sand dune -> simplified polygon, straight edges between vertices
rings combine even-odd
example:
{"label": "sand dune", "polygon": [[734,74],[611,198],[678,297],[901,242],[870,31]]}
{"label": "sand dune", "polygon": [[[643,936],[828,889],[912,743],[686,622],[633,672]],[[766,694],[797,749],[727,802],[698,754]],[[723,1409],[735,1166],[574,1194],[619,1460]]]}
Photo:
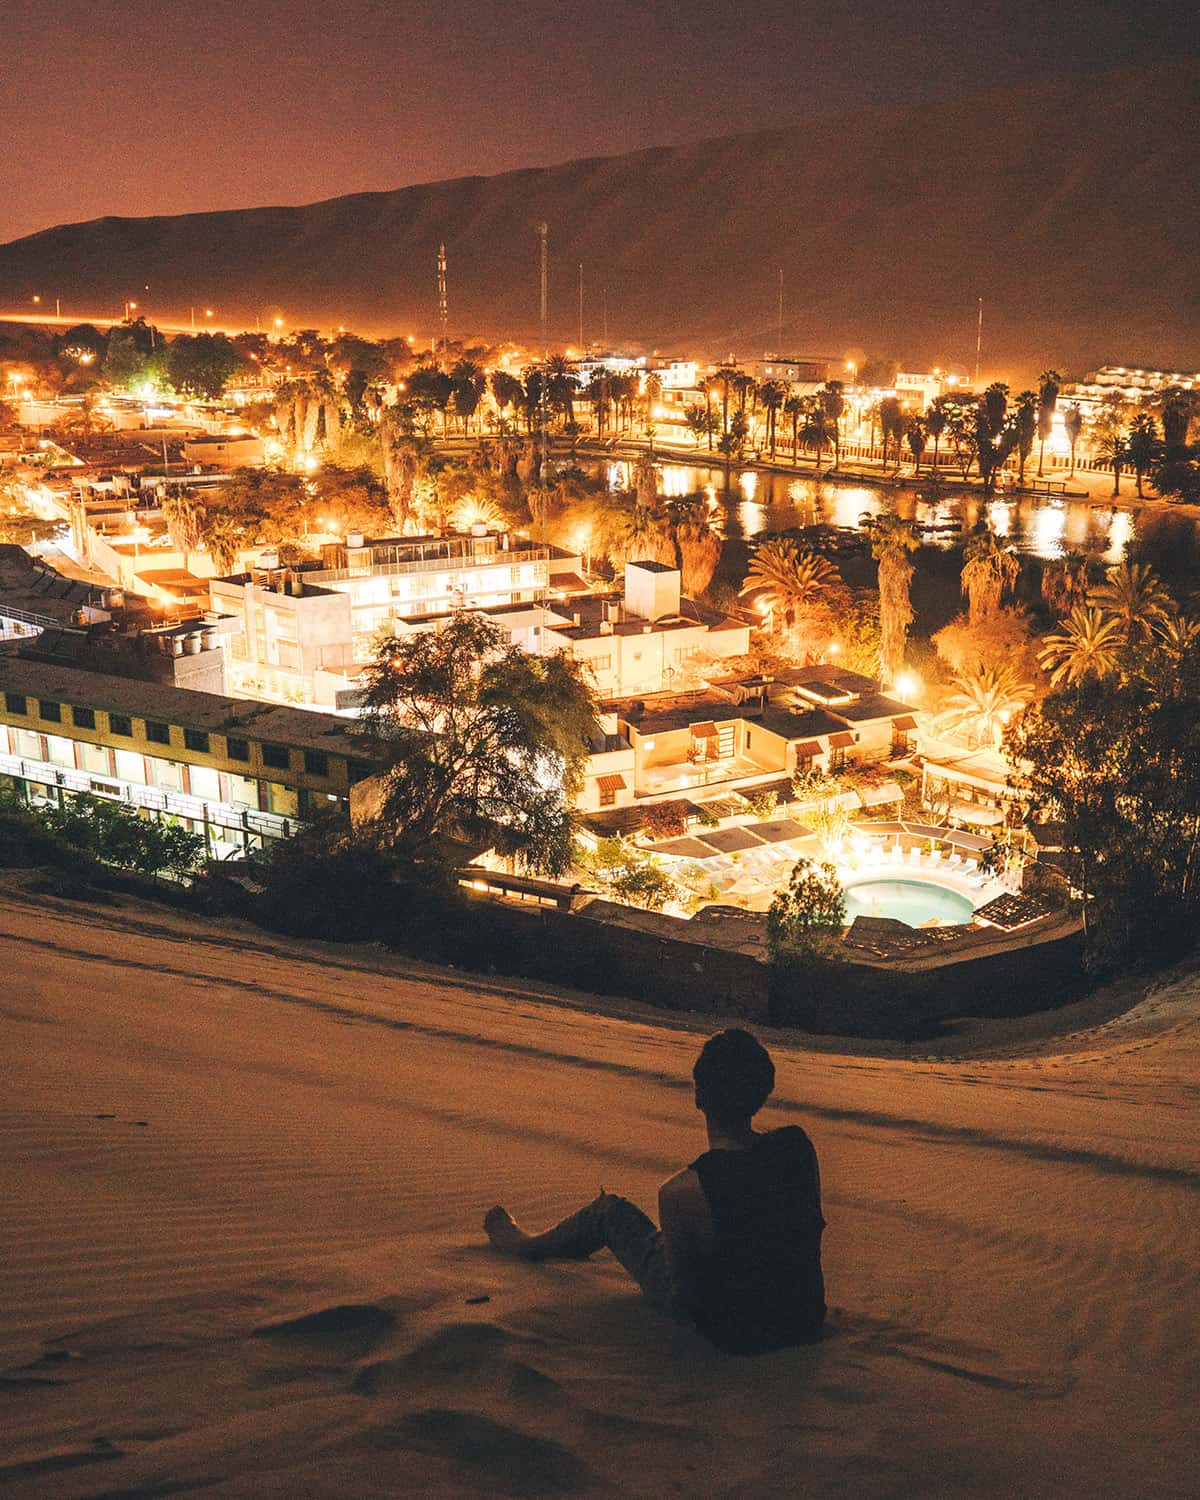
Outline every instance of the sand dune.
{"label": "sand dune", "polygon": [[1200,71],[1187,59],[1155,69],[1135,68],[973,94],[967,77],[959,99],[886,112],[860,103],[844,114],[782,121],[778,130],[329,200],[318,204],[64,225],[0,247],[0,304],[25,308],[36,289],[53,286],[65,310],[119,308],[133,286],[150,285],[147,314],[180,322],[201,298],[217,306],[222,321],[251,325],[264,308],[289,322],[428,337],[436,314],[436,259],[439,242],[448,247],[450,332],[455,336],[538,337],[535,225],[544,218],[550,229],[550,329],[560,344],[577,340],[577,267],[585,267],[585,338],[627,340],[757,356],[777,345],[777,272],[785,270],[784,343],[793,351],[840,355],[853,345],[930,365],[974,365],[977,296],[986,301],[984,369],[1032,380],[1050,361],[1079,373],[1106,361],[1193,369],[1200,330],[1193,278]]}
{"label": "sand dune", "polygon": [[1101,1003],[1076,1008],[1058,1038],[1033,1022],[994,1026],[915,1056],[838,1054],[777,1038],[779,1089],[768,1119],[803,1123],[822,1154],[831,1330],[820,1346],[738,1361],[643,1309],[615,1264],[525,1266],[501,1260],[480,1242],[481,1212],[497,1199],[531,1222],[548,1220],[605,1184],[650,1206],[660,1177],[702,1149],[686,1081],[703,1022],[573,1008],[568,998],[434,970],[366,950],[324,951],[135,907],[96,911],[29,897],[0,888],[0,1016],[7,1064],[0,1116],[4,1195],[0,1250],[0,1494],[68,1500],[203,1493],[226,1497],[542,1495],[1178,1497],[1196,1492],[1200,1330],[1200,979],[1184,973],[1119,1018]]}

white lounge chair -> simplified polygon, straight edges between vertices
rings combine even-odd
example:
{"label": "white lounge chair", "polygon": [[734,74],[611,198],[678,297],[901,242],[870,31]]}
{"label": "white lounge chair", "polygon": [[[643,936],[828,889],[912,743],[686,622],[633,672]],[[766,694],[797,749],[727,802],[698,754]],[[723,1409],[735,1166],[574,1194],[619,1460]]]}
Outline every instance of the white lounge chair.
{"label": "white lounge chair", "polygon": [[961,853],[953,852],[946,861],[948,869],[959,870],[963,864],[963,859]]}

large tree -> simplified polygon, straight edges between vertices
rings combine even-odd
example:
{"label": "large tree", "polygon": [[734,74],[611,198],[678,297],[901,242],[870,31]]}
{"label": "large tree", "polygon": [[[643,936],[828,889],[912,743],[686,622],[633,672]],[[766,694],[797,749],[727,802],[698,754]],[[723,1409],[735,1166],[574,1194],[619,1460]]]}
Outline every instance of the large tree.
{"label": "large tree", "polygon": [[1072,887],[1080,892],[1092,961],[1105,969],[1146,953],[1161,961],[1175,944],[1193,941],[1200,908],[1200,645],[1193,641],[1179,656],[1164,652],[1146,660],[1146,670],[1133,678],[1089,676],[1048,696],[1039,707],[1028,711],[1010,733],[1007,748],[1022,776],[1034,812],[1061,822]]}
{"label": "large tree", "polygon": [[872,533],[872,552],[878,564],[880,635],[880,673],[885,686],[893,685],[903,665],[908,629],[914,617],[909,592],[914,569],[908,555],[918,546],[917,537],[910,523],[895,515],[887,514],[878,518]]}
{"label": "large tree", "polygon": [[985,530],[973,536],[966,546],[961,574],[961,588],[969,603],[969,613],[973,623],[1001,605],[1006,593],[1011,591],[1019,573],[1019,560],[1012,548],[1004,545],[992,531]]}
{"label": "large tree", "polygon": [[1097,608],[1076,605],[1070,611],[1060,631],[1044,637],[1038,660],[1043,669],[1049,673],[1052,687],[1081,682],[1090,677],[1103,678],[1115,675],[1119,671],[1124,635],[1120,621]]}
{"label": "large tree", "polygon": [[827,601],[831,593],[841,588],[841,579],[837,569],[826,559],[807,549],[801,549],[791,540],[774,538],[762,543],[753,554],[740,596],[757,595],[762,605],[776,615],[778,625],[793,625],[798,611]]}
{"label": "large tree", "polygon": [[572,862],[573,808],[590,742],[598,730],[592,698],[578,666],[563,655],[536,658],[507,643],[504,631],[482,616],[460,613],[439,630],[385,639],[366,673],[365,709],[360,729],[386,764],[377,830],[407,861],[439,861],[447,840],[464,840],[515,858],[528,868],[558,875]]}
{"label": "large tree", "polygon": [[1045,442],[1050,438],[1053,428],[1053,420],[1063,379],[1062,375],[1056,370],[1051,369],[1043,372],[1039,379],[1039,389],[1037,399],[1037,432],[1039,443],[1038,475],[1043,475]]}

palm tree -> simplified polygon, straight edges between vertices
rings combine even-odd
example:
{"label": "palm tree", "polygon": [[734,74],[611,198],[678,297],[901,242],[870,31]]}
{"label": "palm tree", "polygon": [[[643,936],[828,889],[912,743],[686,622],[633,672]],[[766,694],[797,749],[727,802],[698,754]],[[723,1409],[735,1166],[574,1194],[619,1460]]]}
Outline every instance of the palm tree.
{"label": "palm tree", "polygon": [[1034,694],[1031,685],[1021,682],[1012,665],[993,666],[981,664],[976,670],[954,677],[955,691],[947,701],[945,720],[947,728],[964,731],[969,747],[989,746],[998,749],[1006,726],[1028,703]]}
{"label": "palm tree", "polygon": [[1046,562],[1042,569],[1041,591],[1044,602],[1052,613],[1060,617],[1068,615],[1073,609],[1086,603],[1088,588],[1088,566],[1086,557],[1078,552],[1071,552],[1057,562]]}
{"label": "palm tree", "polygon": [[740,595],[760,594],[760,605],[766,605],[788,625],[793,624],[798,610],[824,601],[840,581],[840,575],[829,561],[807,549],[801,549],[791,540],[773,538],[760,545],[753,555]]}
{"label": "palm tree", "polygon": [[925,431],[934,441],[933,467],[934,475],[937,474],[940,440],[948,425],[948,415],[940,399],[933,402],[925,416]]}
{"label": "palm tree", "polygon": [[881,433],[882,459],[886,467],[889,443],[894,438],[897,466],[900,461],[900,448],[904,427],[904,417],[902,404],[896,396],[890,396],[882,399],[879,404],[879,420]]}
{"label": "palm tree", "polygon": [[1105,432],[1100,436],[1097,446],[1097,455],[1104,466],[1112,468],[1114,475],[1113,497],[1118,497],[1121,472],[1127,463],[1128,456],[1125,437],[1123,431]]}
{"label": "palm tree", "polygon": [[791,418],[792,446],[792,457],[795,465],[798,461],[799,424],[804,411],[804,403],[801,398],[795,395],[789,395],[785,401],[783,409],[785,414]]}
{"label": "palm tree", "polygon": [[1120,621],[1097,608],[1075,605],[1059,633],[1046,636],[1038,655],[1039,665],[1049,674],[1052,687],[1076,684],[1090,677],[1105,678],[1117,674],[1120,666],[1120,652],[1124,642],[1124,633]]}
{"label": "palm tree", "polygon": [[813,448],[816,456],[816,472],[820,474],[821,468],[822,451],[829,445],[830,429],[829,420],[823,406],[815,397],[806,407],[805,417],[800,436],[806,447]]}
{"label": "palm tree", "polygon": [[845,409],[845,401],[843,395],[843,383],[839,380],[832,380],[827,382],[818,393],[818,399],[830,424],[834,449],[834,469],[840,468],[840,441],[841,435],[840,422]]}
{"label": "palm tree", "polygon": [[708,506],[703,496],[691,496],[668,503],[667,510],[681,569],[681,591],[685,597],[695,598],[704,593],[710,584],[721,555],[721,540],[710,524]]}
{"label": "palm tree", "polygon": [[926,434],[920,418],[913,417],[909,422],[906,434],[908,445],[914,459],[915,467],[915,474],[919,475],[921,459],[926,445]]}
{"label": "palm tree", "polygon": [[1039,441],[1039,452],[1038,475],[1043,475],[1044,446],[1052,431],[1054,415],[1063,377],[1055,370],[1051,369],[1043,372],[1039,378],[1039,389],[1037,401],[1037,433]]}
{"label": "palm tree", "polygon": [[600,367],[593,374],[586,389],[585,395],[592,405],[597,436],[603,438],[604,428],[610,402],[610,378],[608,370],[604,367]]}
{"label": "palm tree", "polygon": [[1126,561],[1107,570],[1105,583],[1093,590],[1089,596],[1089,604],[1100,608],[1119,622],[1127,645],[1136,646],[1147,641],[1173,609],[1172,601],[1152,568],[1146,564]]}
{"label": "palm tree", "polygon": [[1014,418],[1015,433],[1018,458],[1018,486],[1024,487],[1026,463],[1031,452],[1038,423],[1037,398],[1032,391],[1025,390],[1017,397]]}
{"label": "palm tree", "polygon": [[775,457],[776,443],[777,415],[787,398],[787,387],[780,381],[771,380],[764,383],[759,390],[759,399],[767,415],[767,444],[771,457]]}
{"label": "palm tree", "polygon": [[880,630],[880,671],[885,686],[891,686],[902,668],[908,629],[913,618],[910,594],[910,584],[914,569],[908,555],[918,546],[917,537],[910,523],[893,514],[880,516],[872,530],[872,552],[879,565],[878,577]]}
{"label": "palm tree", "polygon": [[1136,491],[1138,498],[1144,498],[1142,486],[1145,473],[1152,468],[1161,455],[1162,447],[1160,443],[1154,418],[1146,413],[1141,413],[1134,420],[1125,444],[1126,458],[1136,475]]}
{"label": "palm tree", "polygon": [[1075,477],[1076,446],[1083,427],[1083,415],[1078,405],[1072,405],[1065,408],[1063,417],[1064,426],[1070,446],[1070,456],[1071,468],[1069,477]]}
{"label": "palm tree", "polygon": [[1200,638],[1200,619],[1173,612],[1155,628],[1155,634],[1159,645],[1172,660],[1177,662]]}
{"label": "palm tree", "polygon": [[242,540],[243,530],[228,512],[216,509],[207,511],[203,522],[201,540],[206,549],[219,576],[229,575],[235,567]]}
{"label": "palm tree", "polygon": [[491,392],[502,421],[504,420],[504,413],[510,410],[517,410],[522,406],[524,391],[521,383],[517,378],[505,371],[495,371],[490,379]]}
{"label": "palm tree", "polygon": [[173,546],[182,553],[184,570],[188,569],[190,553],[199,547],[203,532],[204,506],[195,496],[185,491],[180,490],[166,493],[161,503],[161,510],[166,527]]}
{"label": "palm tree", "polygon": [[972,623],[977,623],[999,607],[1005,594],[1013,589],[1020,570],[1019,560],[1012,548],[1004,546],[991,530],[975,534],[966,546],[961,574],[961,591],[969,600],[969,616]]}

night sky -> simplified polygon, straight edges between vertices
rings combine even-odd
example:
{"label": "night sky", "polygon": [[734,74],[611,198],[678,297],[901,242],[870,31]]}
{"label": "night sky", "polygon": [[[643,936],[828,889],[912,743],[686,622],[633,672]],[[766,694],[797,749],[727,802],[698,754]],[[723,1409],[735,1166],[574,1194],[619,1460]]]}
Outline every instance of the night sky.
{"label": "night sky", "polygon": [[973,0],[910,6],[887,0],[823,0],[819,3],[581,0],[203,0],[8,0],[0,17],[0,242],[62,221],[307,201],[326,197],[801,122],[806,113],[953,96],[1015,81],[1177,59],[1198,50],[1194,7],[1176,0],[1049,4],[1044,0]]}

